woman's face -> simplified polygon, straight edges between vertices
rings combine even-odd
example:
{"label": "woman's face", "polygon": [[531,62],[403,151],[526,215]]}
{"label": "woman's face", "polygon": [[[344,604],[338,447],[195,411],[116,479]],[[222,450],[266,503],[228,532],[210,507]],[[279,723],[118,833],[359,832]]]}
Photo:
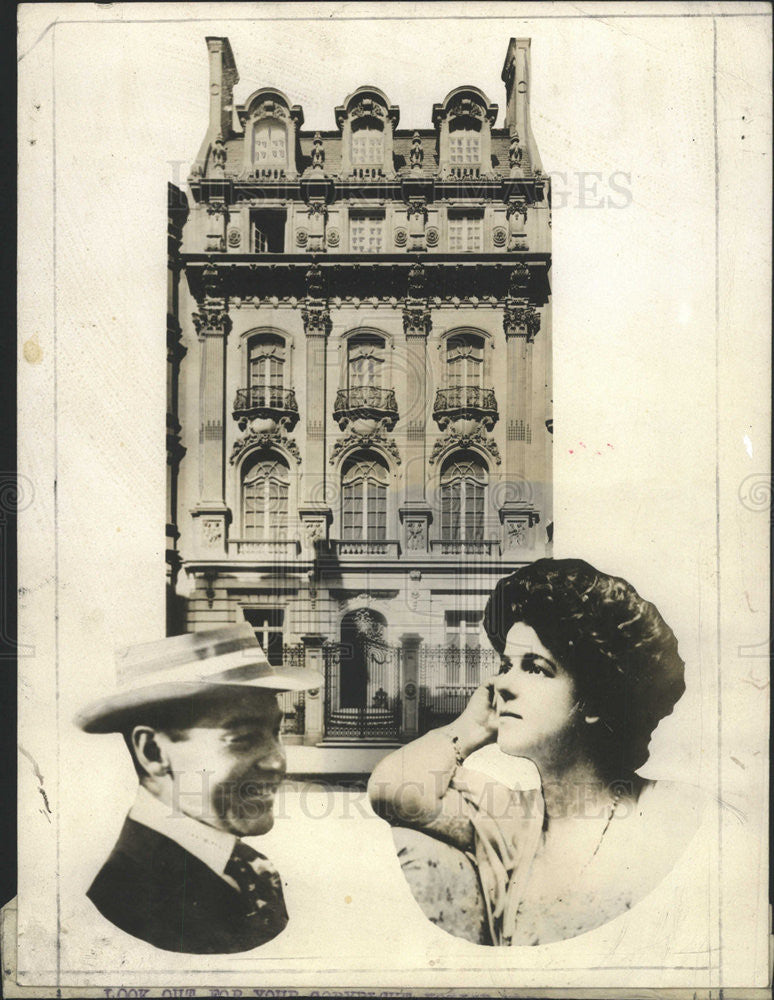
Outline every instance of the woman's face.
{"label": "woman's face", "polygon": [[498,718],[498,746],[506,753],[518,756],[551,756],[551,751],[560,748],[577,724],[577,700],[571,676],[556,660],[541,642],[533,628],[518,621],[507,634],[501,671],[494,681],[495,707]]}

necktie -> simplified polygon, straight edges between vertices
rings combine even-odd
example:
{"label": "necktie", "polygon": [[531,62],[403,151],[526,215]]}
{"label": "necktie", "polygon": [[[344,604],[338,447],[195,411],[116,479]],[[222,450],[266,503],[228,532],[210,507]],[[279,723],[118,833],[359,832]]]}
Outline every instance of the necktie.
{"label": "necktie", "polygon": [[237,882],[245,905],[245,916],[255,928],[263,930],[267,940],[279,934],[287,924],[288,918],[279,875],[277,871],[267,858],[239,840],[237,840],[224,872]]}

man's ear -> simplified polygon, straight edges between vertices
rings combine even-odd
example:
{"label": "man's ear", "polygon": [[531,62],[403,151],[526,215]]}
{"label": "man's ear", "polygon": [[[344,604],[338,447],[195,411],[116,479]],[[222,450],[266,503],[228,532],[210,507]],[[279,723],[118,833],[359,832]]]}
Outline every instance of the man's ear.
{"label": "man's ear", "polygon": [[157,739],[157,733],[153,728],[146,726],[136,726],[132,731],[131,740],[135,755],[140,766],[150,777],[159,778],[170,773],[170,763],[165,752]]}

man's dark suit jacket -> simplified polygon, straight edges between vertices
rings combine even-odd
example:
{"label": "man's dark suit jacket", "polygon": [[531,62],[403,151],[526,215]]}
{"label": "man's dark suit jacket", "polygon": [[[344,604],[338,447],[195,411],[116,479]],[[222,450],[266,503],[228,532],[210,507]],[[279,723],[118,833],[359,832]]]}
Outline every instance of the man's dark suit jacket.
{"label": "man's dark suit jacket", "polygon": [[246,951],[263,944],[277,935],[284,926],[281,919],[272,933],[257,927],[245,915],[245,908],[242,895],[199,860],[170,839],[127,817],[118,842],[87,893],[89,899],[106,918],[122,930],[159,948],[171,951],[193,953],[230,953]]}

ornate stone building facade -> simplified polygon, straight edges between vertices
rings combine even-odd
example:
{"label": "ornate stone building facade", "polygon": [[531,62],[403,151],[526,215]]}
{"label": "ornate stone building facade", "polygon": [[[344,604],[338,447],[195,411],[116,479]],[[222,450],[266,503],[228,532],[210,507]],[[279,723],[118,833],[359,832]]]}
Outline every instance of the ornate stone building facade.
{"label": "ornate stone building facade", "polygon": [[480,678],[497,665],[480,632],[483,607],[494,583],[514,567],[551,552],[551,443],[550,194],[530,125],[530,40],[512,39],[505,54],[505,124],[496,128],[498,108],[475,86],[459,86],[431,108],[432,128],[400,129],[400,111],[378,87],[361,86],[336,107],[334,131],[305,131],[303,110],[277,89],[263,87],[236,104],[237,70],[228,39],[210,37],[210,124],[189,178],[188,211],[174,191],[170,201],[169,450],[168,563],[171,592],[169,630],[189,630],[247,619],[271,657],[310,664],[326,673],[326,690],[286,699],[286,739],[312,745],[405,740],[457,713]]}

